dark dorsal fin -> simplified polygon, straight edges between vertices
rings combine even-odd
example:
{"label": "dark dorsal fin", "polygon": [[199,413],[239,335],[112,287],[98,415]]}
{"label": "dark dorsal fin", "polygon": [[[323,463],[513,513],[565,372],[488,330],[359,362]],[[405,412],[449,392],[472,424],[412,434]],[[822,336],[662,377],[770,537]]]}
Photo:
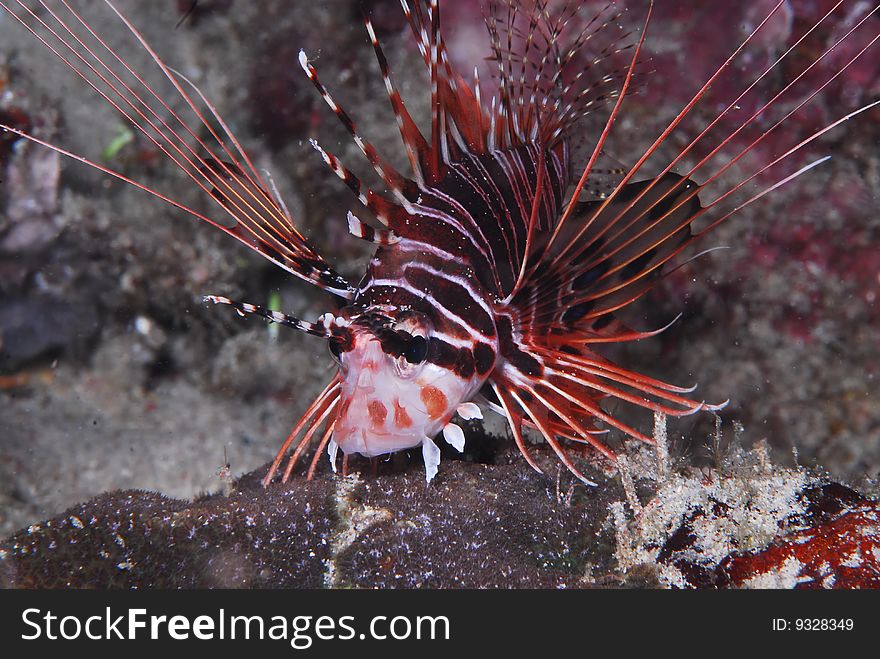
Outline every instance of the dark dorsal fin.
{"label": "dark dorsal fin", "polygon": [[[531,274],[522,291],[512,303],[534,327],[552,327],[561,324],[573,329],[584,330],[610,323],[610,314],[639,298],[668,270],[667,265],[692,239],[690,224],[702,209],[697,193],[698,187],[694,182],[674,173],[668,173],[659,178],[627,184],[609,203],[598,200],[580,203],[558,242],[548,250],[536,245],[532,258],[541,260],[531,263]],[[554,246],[567,245],[564,252]]]}

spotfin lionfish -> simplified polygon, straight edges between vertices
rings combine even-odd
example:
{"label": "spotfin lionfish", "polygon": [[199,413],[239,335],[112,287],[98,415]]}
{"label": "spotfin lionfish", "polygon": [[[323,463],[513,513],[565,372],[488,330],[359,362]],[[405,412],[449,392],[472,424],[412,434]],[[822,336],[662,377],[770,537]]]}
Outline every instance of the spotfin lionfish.
{"label": "spotfin lionfish", "polygon": [[[308,477],[326,450],[335,470],[338,451],[372,457],[421,446],[428,482],[436,475],[441,456],[436,437],[462,452],[466,437],[452,418],[482,418],[481,405],[503,415],[526,462],[540,472],[523,432],[535,429],[573,475],[590,484],[572,459],[572,447],[589,447],[613,461],[616,455],[603,436],[611,428],[649,444],[653,439],[605,411],[601,402],[609,397],[669,416],[719,408],[687,397],[693,392],[618,366],[598,354],[602,344],[635,341],[660,332],[630,330],[617,316],[681,262],[682,252],[729,216],[827,159],[821,158],[755,192],[745,188],[806,145],[879,101],[855,110],[786,148],[754,172],[724,183],[722,176],[773,131],[806,106],[876,42],[880,34],[795,101],[786,98],[783,116],[718,168],[707,164],[777,103],[780,97],[878,12],[870,8],[822,53],[798,51],[805,38],[847,3],[841,0],[725,107],[654,176],[638,177],[647,161],[654,158],[719,77],[749,45],[786,2],[780,0],[699,89],[631,167],[624,167],[604,194],[590,194],[605,147],[636,76],[654,4],[649,2],[643,28],[628,45],[615,35],[610,46],[583,59],[598,36],[616,27],[620,12],[614,3],[585,19],[579,1],[489,0],[485,12],[496,85],[490,101],[476,72],[471,82],[455,70],[442,30],[439,0],[400,0],[430,79],[430,133],[422,133],[399,94],[369,16],[364,20],[411,169],[401,173],[359,133],[350,115],[336,102],[304,51],[298,63],[384,184],[382,193],[367,188],[336,156],[312,141],[324,162],[356,196],[374,222],[347,215],[350,233],[377,246],[366,273],[356,286],[345,279],[303,237],[269,177],[258,170],[213,105],[195,84],[165,63],[111,1],[107,3],[180,96],[173,102],[160,96],[80,16],[67,0],[35,11],[21,0],[0,5],[108,102],[232,218],[232,225],[165,196],[122,174],[8,126],[3,128],[128,182],[231,235],[279,267],[331,294],[336,308],[311,322],[251,304],[211,295],[207,300],[324,338],[339,368],[285,440],[263,482],[269,484],[292,447],[282,479],[286,481],[307,447],[317,442]],[[803,69],[791,82],[720,139],[706,138],[784,59]],[[575,167],[572,146],[583,115],[605,108],[604,125],[591,137],[584,163]],[[603,72],[601,62],[623,52],[627,64],[614,73]],[[698,145],[709,152],[690,168],[682,165]],[[197,118],[192,126],[171,105],[182,103]],[[724,212],[721,204],[736,193],[746,196]],[[723,188],[708,202],[706,190],[715,183]],[[694,223],[707,214],[708,222],[698,231]]]}

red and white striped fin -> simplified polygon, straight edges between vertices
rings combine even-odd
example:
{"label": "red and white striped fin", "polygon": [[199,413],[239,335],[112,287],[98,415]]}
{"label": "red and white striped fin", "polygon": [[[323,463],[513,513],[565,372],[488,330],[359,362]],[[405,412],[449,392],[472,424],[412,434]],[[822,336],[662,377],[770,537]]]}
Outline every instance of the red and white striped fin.
{"label": "red and white striped fin", "polygon": [[349,231],[352,235],[362,240],[373,243],[377,245],[386,246],[398,243],[401,239],[388,229],[373,227],[364,223],[350,212],[347,216]]}
{"label": "red and white striped fin", "polygon": [[[781,0],[706,82],[654,142],[621,179],[616,188],[594,211],[595,216],[601,214],[631,182],[644,165],[670,137],[699,102],[721,74],[728,70],[735,59],[779,10],[785,2]],[[797,50],[808,36],[821,25],[843,4],[841,0],[799,38],[732,101],[692,140],[662,170],[641,193],[633,198],[616,216],[618,222],[646,195],[650,194],[655,184],[682,162],[697,144],[704,142],[711,131],[723,118],[740,107],[740,102]],[[702,173],[712,160],[717,155],[745,130],[756,125],[758,118],[766,119],[767,112],[792,90],[803,77],[864,25],[880,10],[880,5],[868,11],[833,44],[817,56],[811,56],[803,70],[737,128],[715,145],[705,157],[683,175],[679,185],[684,186],[686,181]],[[725,159],[725,164],[708,175],[704,183],[691,190],[681,204],[721,178],[728,170],[808,104],[876,43],[880,35],[876,35],[846,63],[796,103],[787,97],[783,102],[791,108],[769,128],[756,126],[760,133],[747,144],[737,155]],[[703,208],[701,215],[761,175],[834,127],[873,106],[870,104],[847,115],[796,144],[751,175],[743,178]],[[579,196],[595,162],[594,157],[587,166],[548,245],[553,245],[578,207]],[[576,256],[586,248],[580,241],[589,224],[589,220],[567,240],[564,247],[555,251],[552,263],[558,263]],[[645,216],[647,209],[637,214],[629,214],[626,224],[634,224]],[[605,143],[601,138],[593,155],[597,157]],[[728,216],[729,213],[702,231],[701,235]]]}
{"label": "red and white striped fin", "polygon": [[385,86],[401,135],[416,182],[420,185],[425,184],[424,168],[429,161],[430,146],[413,120],[392,80],[388,63],[377,37],[370,18],[366,16],[365,23],[369,36],[378,61]]}
{"label": "red and white striped fin", "polygon": [[586,483],[591,483],[572,463],[571,449],[562,443],[560,439],[589,447],[613,462],[617,455],[602,436],[607,432],[595,424],[600,423],[646,443],[653,443],[653,439],[607,412],[600,404],[603,399],[612,398],[655,412],[673,416],[689,415],[701,410],[719,410],[727,404],[709,405],[682,396],[676,391],[688,391],[632,373],[588,356],[563,352],[557,349],[538,349],[533,346],[523,345],[525,357],[513,360],[507,359],[490,378],[491,385],[511,426],[520,449],[534,467],[539,470],[521,437],[522,423],[537,429],[560,459],[572,473]]}
{"label": "red and white striped fin", "polygon": [[[184,109],[179,111],[172,109],[171,102],[126,63],[65,0],[61,2],[66,12],[54,10],[43,2],[43,14],[33,11],[21,0],[15,0],[22,12],[15,13],[8,2],[0,2],[0,8],[17,21],[127,120],[146,139],[201,189],[212,197],[234,222],[230,226],[123,174],[8,126],[2,128],[61,153],[137,187],[231,235],[289,272],[327,291],[345,298],[353,297],[354,290],[308,243],[291,222],[285,209],[267,192],[268,187],[233,134],[214,108],[194,85],[167,66],[136,29],[111,3],[107,4],[150,57],[157,68],[160,79],[170,84]],[[211,124],[212,117],[221,125],[219,131]],[[194,97],[184,85],[196,91]],[[210,137],[200,137],[202,131]]]}
{"label": "red and white striped fin", "polygon": [[484,119],[484,110],[479,102],[477,94],[451,66],[446,47],[440,32],[440,14],[437,0],[425,0],[423,9],[423,0],[400,0],[431,78],[432,102],[432,127],[429,153],[423,154],[426,158],[422,164],[427,182],[437,182],[442,178],[445,153],[446,162],[465,151],[475,154],[487,153],[488,148],[487,134],[485,128],[488,124]]}
{"label": "red and white striped fin", "polygon": [[[555,227],[547,238],[532,245],[525,274],[509,303],[508,327],[501,326],[501,364],[489,379],[516,436],[522,423],[531,420],[574,474],[581,476],[563,456],[565,450],[558,437],[585,443],[613,461],[613,449],[594,435],[587,423],[594,419],[631,437],[650,443],[651,438],[604,411],[598,403],[611,397],[652,412],[676,416],[721,407],[691,400],[685,388],[672,386],[610,364],[590,350],[592,343],[636,340],[657,332],[632,332],[615,318],[615,312],[639,298],[677,263],[682,251],[737,211],[827,160],[822,156],[753,193],[743,193],[746,186],[844,122],[880,104],[878,100],[850,112],[804,138],[790,141],[761,165],[741,168],[731,182],[721,179],[735,165],[745,165],[748,154],[804,108],[880,40],[880,34],[867,26],[880,9],[867,7],[847,25],[846,31],[822,53],[804,53],[801,46],[808,35],[841,7],[840,2],[806,32],[722,110],[673,158],[653,177],[639,182],[635,177],[645,163],[655,155],[704,96],[709,87],[724,72],[782,5],[781,1],[706,82],[633,167],[629,168],[607,197],[585,203],[579,198],[618,114],[625,87],[615,105],[586,168]],[[719,121],[739,107],[744,98],[796,51],[800,56],[793,79],[736,127],[718,136]],[[856,53],[821,79],[806,76],[848,38],[860,44]],[[680,174],[673,172],[698,143],[707,154]],[[735,145],[735,138],[746,143],[731,155],[721,154]],[[697,230],[693,224],[705,215],[707,222]],[[796,83],[812,79],[808,89]],[[857,39],[852,35],[859,30],[867,31]],[[631,80],[635,59],[626,79]],[[773,109],[778,117],[767,120]]]}
{"label": "red and white striped fin", "polygon": [[401,207],[363,185],[359,178],[343,165],[337,157],[323,148],[314,140],[309,140],[313,147],[321,155],[324,162],[346,185],[355,195],[363,206],[373,213],[382,224],[388,226],[393,222],[400,223],[402,217],[406,216],[406,212]]}
{"label": "red and white striped fin", "polygon": [[[663,267],[689,245],[693,237],[690,228],[691,219],[702,211],[697,195],[691,193],[697,186],[691,181],[682,181],[680,176],[669,173],[659,182],[648,181],[632,184],[622,190],[611,204],[600,201],[583,203],[569,227],[582,227],[575,219],[588,224],[580,234],[579,242],[583,247],[573,260],[550,265],[524,285],[520,300],[530,298],[536,301],[522,308],[522,322],[537,333],[543,327],[564,327],[588,331],[602,319],[595,329],[597,334],[612,320],[607,316],[642,296],[664,273]],[[627,212],[640,218],[638,225],[618,220],[618,211],[653,183],[653,189]],[[601,214],[594,213],[597,206],[603,206]]]}
{"label": "red and white striped fin", "polygon": [[[710,203],[701,203],[698,195],[714,184],[720,184],[722,175],[810,101],[880,39],[877,34],[848,62],[798,101],[771,128],[760,127],[760,133],[735,155],[709,174],[705,182],[698,185],[691,177],[703,173],[715,155],[774,105],[811,69],[880,9],[869,12],[835,43],[806,66],[804,70],[717,145],[684,175],[673,174],[670,169],[710,132],[708,128],[696,138],[655,178],[636,183],[629,182],[640,165],[632,168],[608,198],[586,204],[571,202],[538,261],[541,273],[527,288],[542,301],[526,311],[529,319],[544,324],[556,322],[589,324],[641,297],[663,272],[663,268],[688,246],[730,215],[820,163],[816,161],[750,197],[697,232],[691,232],[691,224],[756,178],[833,128],[878,104],[873,103],[848,114],[787,149],[752,173],[731,184]],[[791,52],[820,24],[820,20],[709,124],[711,128]],[[644,162],[684,117],[681,113],[639,163]]]}
{"label": "red and white striped fin", "polygon": [[303,453],[309,447],[314,436],[323,424],[324,430],[313,456],[308,473],[309,480],[315,471],[318,461],[331,440],[332,433],[336,423],[335,413],[339,403],[341,386],[338,372],[305,412],[282,445],[262,482],[264,487],[268,486],[277,472],[289,448],[296,442],[296,446],[289,458],[282,476],[282,482],[286,482]]}
{"label": "red and white striped fin", "polygon": [[491,0],[486,18],[499,86],[499,103],[497,113],[493,111],[494,134],[492,141],[503,149],[536,142],[552,148],[580,118],[605,105],[619,94],[618,84],[628,71],[618,60],[618,55],[632,46],[635,40],[629,32],[614,29],[623,12],[612,1],[587,19],[581,16],[581,2],[567,2],[551,11],[549,0],[522,3],[512,0]]}
{"label": "red and white striped fin", "polygon": [[306,333],[328,339],[334,335],[333,328],[338,327],[345,327],[344,323],[340,326],[341,319],[337,319],[331,314],[326,314],[316,323],[308,322],[286,314],[254,304],[238,302],[222,296],[207,295],[203,298],[205,302],[210,302],[214,304],[227,305],[233,307],[241,316],[253,315],[261,317],[271,322],[290,327]]}
{"label": "red and white striped fin", "polygon": [[320,80],[316,70],[309,61],[304,51],[300,51],[299,58],[299,64],[325,101],[349,133],[360,150],[370,163],[377,174],[389,188],[400,204],[406,209],[410,203],[408,197],[413,195],[414,182],[400,174],[394,167],[381,156],[373,145],[362,138],[358,133],[356,125],[348,114],[334,99]]}

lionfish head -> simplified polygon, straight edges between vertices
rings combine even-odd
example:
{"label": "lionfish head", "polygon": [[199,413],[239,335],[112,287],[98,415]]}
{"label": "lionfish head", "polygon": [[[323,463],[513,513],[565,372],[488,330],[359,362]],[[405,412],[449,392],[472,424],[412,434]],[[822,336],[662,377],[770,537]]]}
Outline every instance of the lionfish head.
{"label": "lionfish head", "polygon": [[422,445],[429,481],[439,462],[439,450],[431,439],[442,430],[446,440],[461,452],[464,442],[463,432],[449,420],[458,411],[465,418],[480,417],[479,407],[468,401],[480,383],[477,377],[467,378],[433,361],[433,325],[429,317],[417,311],[407,310],[395,315],[373,312],[357,315],[330,339],[330,348],[339,366],[340,394],[331,454],[337,445],[346,454],[357,453],[370,458]]}

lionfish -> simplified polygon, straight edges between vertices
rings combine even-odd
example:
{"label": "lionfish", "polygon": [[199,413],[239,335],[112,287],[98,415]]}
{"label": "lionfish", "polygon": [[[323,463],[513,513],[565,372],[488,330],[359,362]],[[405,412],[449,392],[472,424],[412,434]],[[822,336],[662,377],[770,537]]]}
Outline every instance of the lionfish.
{"label": "lionfish", "polygon": [[[753,193],[726,213],[718,205],[834,127],[878,103],[851,112],[795,144],[749,175],[740,175],[710,202],[703,193],[768,135],[801,110],[876,42],[880,34],[795,103],[766,131],[718,168],[706,164],[777,103],[779,98],[877,12],[869,10],[823,53],[800,53],[803,71],[727,135],[707,145],[709,132],[740,107],[739,103],[845,3],[841,0],[773,62],[652,177],[637,177],[712,86],[785,4],[780,0],[696,93],[631,167],[623,167],[603,194],[590,194],[606,144],[636,75],[654,3],[649,4],[643,28],[625,45],[619,36],[596,56],[580,57],[621,16],[613,1],[591,18],[583,18],[580,3],[545,0],[489,0],[485,13],[497,86],[488,102],[476,69],[471,82],[455,70],[442,32],[439,0],[400,0],[430,78],[430,133],[423,135],[399,94],[369,16],[364,20],[411,169],[401,173],[360,135],[350,115],[334,100],[304,51],[298,63],[384,184],[384,194],[366,187],[336,156],[311,141],[325,163],[355,195],[374,222],[348,214],[350,233],[375,245],[375,252],[359,284],[351,285],[302,236],[269,177],[258,170],[213,105],[192,82],[165,63],[110,0],[106,3],[145,50],[198,122],[191,126],[64,0],[37,13],[20,0],[18,14],[4,1],[0,5],[121,114],[233,220],[208,216],[114,171],[9,126],[3,128],[134,185],[229,234],[282,269],[331,294],[335,309],[310,322],[255,305],[210,295],[205,299],[326,339],[339,368],[285,440],[263,481],[268,486],[292,447],[281,481],[286,481],[307,447],[318,443],[307,474],[311,479],[321,454],[328,452],[335,472],[337,452],[373,457],[421,446],[427,481],[436,475],[440,459],[437,437],[462,452],[466,437],[452,418],[482,418],[481,406],[505,416],[516,445],[530,466],[541,472],[523,432],[536,429],[570,473],[590,484],[571,456],[573,448],[589,447],[614,462],[616,454],[604,437],[611,427],[648,444],[653,439],[604,410],[602,400],[610,398],[670,416],[718,408],[688,397],[694,389],[675,386],[618,366],[598,353],[601,344],[635,341],[659,332],[630,330],[617,313],[640,298],[679,262],[681,253],[726,218],[825,160],[820,159]],[[602,107],[608,112],[580,165],[574,165],[573,146],[583,116]],[[627,64],[611,74],[599,64],[622,52]],[[690,168],[682,165],[698,144],[709,152]],[[714,211],[706,226],[696,231],[695,221]]]}

